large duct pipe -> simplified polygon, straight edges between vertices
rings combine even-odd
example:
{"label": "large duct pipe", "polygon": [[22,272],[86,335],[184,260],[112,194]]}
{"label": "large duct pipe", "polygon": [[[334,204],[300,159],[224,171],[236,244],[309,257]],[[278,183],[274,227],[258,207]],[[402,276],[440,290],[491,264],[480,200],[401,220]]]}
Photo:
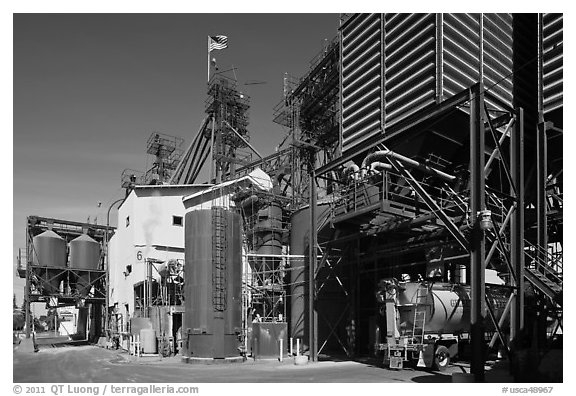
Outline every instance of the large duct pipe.
{"label": "large duct pipe", "polygon": [[444,180],[449,182],[453,182],[456,178],[456,176],[445,173],[436,169],[420,163],[410,158],[404,156],[400,154],[394,152],[388,149],[384,150],[377,151],[368,155],[364,160],[362,164],[363,169],[367,167],[367,165],[372,163],[382,158],[393,158],[398,161],[409,167],[417,169],[428,174],[436,176]]}
{"label": "large duct pipe", "polygon": [[394,168],[389,164],[377,161],[370,163],[370,171],[378,171],[391,170]]}
{"label": "large duct pipe", "polygon": [[252,211],[251,208],[257,203],[259,199],[258,196],[254,195],[252,195],[248,197],[241,201],[240,205],[244,211]]}

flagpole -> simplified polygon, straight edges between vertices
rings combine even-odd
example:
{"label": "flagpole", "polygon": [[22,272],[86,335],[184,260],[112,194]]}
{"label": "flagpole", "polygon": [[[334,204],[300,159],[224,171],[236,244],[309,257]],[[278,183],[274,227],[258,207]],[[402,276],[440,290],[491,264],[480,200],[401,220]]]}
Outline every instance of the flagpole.
{"label": "flagpole", "polygon": [[207,60],[207,81],[209,84],[210,74],[210,36],[208,36],[207,39],[207,55],[208,53]]}

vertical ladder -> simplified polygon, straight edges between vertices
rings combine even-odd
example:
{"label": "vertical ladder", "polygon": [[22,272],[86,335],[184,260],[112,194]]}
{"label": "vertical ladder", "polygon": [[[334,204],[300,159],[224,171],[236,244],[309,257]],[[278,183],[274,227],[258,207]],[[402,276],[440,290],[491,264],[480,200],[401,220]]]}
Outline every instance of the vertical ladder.
{"label": "vertical ladder", "polygon": [[428,285],[422,285],[417,289],[416,296],[416,305],[414,315],[413,328],[412,335],[413,343],[422,344],[424,340],[425,325],[426,319],[426,314],[428,291]]}
{"label": "vertical ladder", "polygon": [[223,208],[214,207],[212,210],[212,255],[213,269],[212,273],[213,293],[213,310],[219,312],[225,311],[226,307],[226,258],[227,254],[226,249],[226,219],[224,216]]}

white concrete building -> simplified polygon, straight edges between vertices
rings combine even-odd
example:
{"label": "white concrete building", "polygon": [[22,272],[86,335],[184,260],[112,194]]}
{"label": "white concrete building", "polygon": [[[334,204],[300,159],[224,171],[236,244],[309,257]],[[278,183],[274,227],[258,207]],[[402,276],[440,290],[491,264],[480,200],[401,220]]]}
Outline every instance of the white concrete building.
{"label": "white concrete building", "polygon": [[[127,323],[128,318],[134,317],[135,303],[134,286],[144,281],[147,275],[146,259],[154,259],[166,262],[172,259],[184,261],[184,222],[185,210],[182,198],[210,187],[210,185],[151,185],[149,186],[136,186],[121,205],[118,210],[118,226],[115,234],[111,239],[109,245],[110,277],[110,306],[115,308],[115,313],[123,318],[123,324]],[[153,272],[153,278],[159,279],[158,273]]]}

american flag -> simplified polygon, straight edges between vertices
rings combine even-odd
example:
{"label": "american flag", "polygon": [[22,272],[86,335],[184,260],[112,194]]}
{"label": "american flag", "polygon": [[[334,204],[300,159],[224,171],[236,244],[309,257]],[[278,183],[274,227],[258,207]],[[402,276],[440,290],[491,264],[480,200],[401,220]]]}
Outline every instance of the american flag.
{"label": "american flag", "polygon": [[209,53],[213,50],[219,50],[227,48],[228,43],[228,39],[227,36],[222,35],[218,35],[216,36],[210,36],[209,45]]}

